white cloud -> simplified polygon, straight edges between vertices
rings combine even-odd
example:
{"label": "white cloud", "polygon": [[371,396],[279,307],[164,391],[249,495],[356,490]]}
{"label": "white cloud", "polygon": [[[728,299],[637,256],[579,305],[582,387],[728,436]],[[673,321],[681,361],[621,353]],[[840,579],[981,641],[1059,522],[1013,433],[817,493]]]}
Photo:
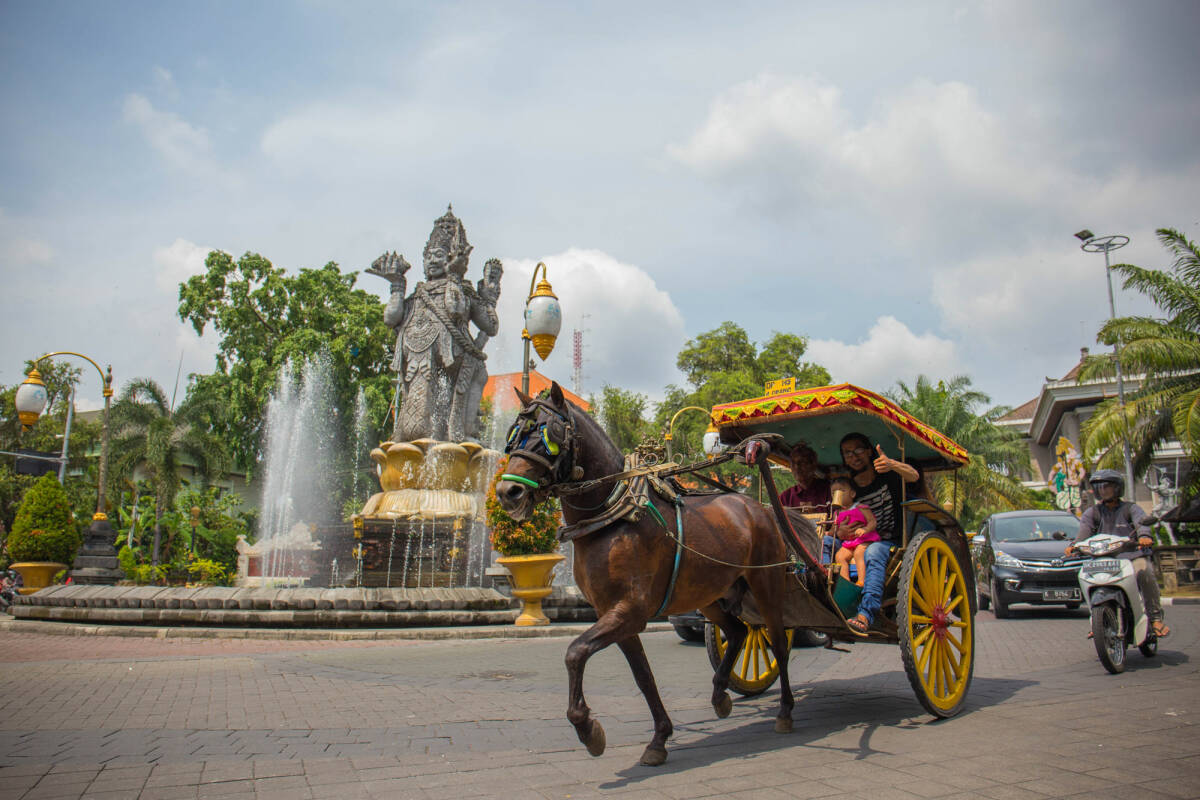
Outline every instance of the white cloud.
{"label": "white cloud", "polygon": [[55,254],[52,248],[44,241],[19,237],[11,238],[6,237],[1,246],[4,260],[9,266],[45,264],[52,261]]}
{"label": "white cloud", "polygon": [[426,108],[401,104],[386,98],[372,100],[328,102],[319,102],[283,116],[265,129],[260,140],[260,148],[263,154],[282,167],[301,172],[343,172],[347,170],[377,172],[410,161],[413,153],[436,147],[438,131],[461,129],[466,122],[443,119],[441,113],[432,113]]}
{"label": "white cloud", "polygon": [[0,258],[8,268],[14,268],[43,265],[52,262],[56,254],[54,250],[47,242],[27,235],[27,221],[9,217],[4,208],[0,208]]}
{"label": "white cloud", "polygon": [[178,324],[175,340],[175,349],[179,352],[182,376],[180,380],[181,386],[186,387],[187,377],[191,372],[205,374],[214,370],[216,356],[220,342],[220,338],[211,325],[207,327],[203,336],[197,336],[190,324]]}
{"label": "white cloud", "polygon": [[863,340],[853,343],[846,343],[834,340],[811,339],[805,358],[826,367],[834,383],[849,382],[869,387],[888,388],[901,380],[911,384],[918,374],[948,375],[958,373],[962,368],[956,343],[929,333],[918,335],[894,317],[887,315],[878,318]]}
{"label": "white cloud", "polygon": [[[578,328],[584,332],[582,391],[585,397],[607,383],[657,399],[665,385],[680,380],[673,361],[686,339],[682,315],[671,299],[642,268],[622,262],[599,250],[573,248],[541,259],[548,267],[548,277],[564,311],[563,327],[553,352],[544,364],[534,356],[539,371],[571,388],[573,369],[573,331]],[[498,311],[501,321],[501,334],[489,348],[489,372],[520,371],[521,350],[520,325],[536,259],[503,259],[505,271]]]}
{"label": "white cloud", "polygon": [[958,81],[935,84],[921,79],[876,105],[868,119],[856,124],[838,88],[808,76],[785,78],[766,73],[721,93],[713,102],[707,118],[685,143],[668,146],[668,156],[700,173],[745,188],[748,196],[780,213],[832,209],[866,211],[872,225],[903,242],[939,243],[975,236],[1003,214],[1061,203],[1063,196],[1083,197],[1094,188],[1092,181],[1066,172],[1046,148],[1039,149],[1020,120],[999,117],[981,105],[975,89]]}
{"label": "white cloud", "polygon": [[159,288],[169,293],[173,296],[177,294],[179,284],[194,275],[201,274],[204,270],[204,262],[209,252],[214,248],[199,245],[178,237],[171,245],[158,248],[153,251],[153,260],[158,268],[155,273],[155,281]]}
{"label": "white cloud", "polygon": [[206,130],[193,126],[176,114],[157,110],[145,96],[134,93],[126,97],[123,108],[123,120],[137,126],[151,146],[172,166],[192,173],[203,174],[216,171],[210,136]]}
{"label": "white cloud", "polygon": [[170,100],[177,100],[179,96],[179,92],[173,76],[171,72],[162,66],[157,65],[152,68],[152,74],[155,87],[159,93]]}

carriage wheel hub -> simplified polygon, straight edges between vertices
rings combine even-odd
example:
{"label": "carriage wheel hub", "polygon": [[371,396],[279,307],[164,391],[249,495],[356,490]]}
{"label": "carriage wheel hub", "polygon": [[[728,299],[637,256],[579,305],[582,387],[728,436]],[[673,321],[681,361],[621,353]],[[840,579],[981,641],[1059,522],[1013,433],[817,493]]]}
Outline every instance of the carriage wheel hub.
{"label": "carriage wheel hub", "polygon": [[931,623],[934,631],[934,635],[940,638],[946,638],[949,625],[949,618],[942,606],[935,607],[931,616]]}

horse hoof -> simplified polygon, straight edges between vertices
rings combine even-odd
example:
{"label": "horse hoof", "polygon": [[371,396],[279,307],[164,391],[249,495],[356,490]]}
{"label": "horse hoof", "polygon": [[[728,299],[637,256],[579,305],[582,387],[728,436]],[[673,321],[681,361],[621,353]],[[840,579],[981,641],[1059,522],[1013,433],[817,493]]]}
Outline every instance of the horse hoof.
{"label": "horse hoof", "polygon": [[775,733],[791,733],[793,730],[793,720],[790,718],[776,718],[775,723]]}
{"label": "horse hoof", "polygon": [[665,747],[657,747],[650,745],[645,750],[641,758],[640,763],[647,766],[658,766],[664,763],[667,759],[667,752]]}
{"label": "horse hoof", "polygon": [[593,720],[589,734],[585,742],[586,748],[591,756],[597,757],[603,754],[606,748],[606,736],[603,728],[598,721]]}
{"label": "horse hoof", "polygon": [[724,693],[713,705],[714,710],[718,718],[725,718],[729,716],[732,710],[732,701],[728,693]]}

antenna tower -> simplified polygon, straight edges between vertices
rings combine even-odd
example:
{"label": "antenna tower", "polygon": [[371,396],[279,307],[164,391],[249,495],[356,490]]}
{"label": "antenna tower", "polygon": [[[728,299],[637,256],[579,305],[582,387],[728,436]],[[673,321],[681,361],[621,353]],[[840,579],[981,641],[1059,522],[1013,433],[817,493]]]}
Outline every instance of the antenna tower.
{"label": "antenna tower", "polygon": [[581,390],[583,353],[583,331],[576,328],[573,332],[573,343],[574,347],[573,358],[573,392],[580,397]]}

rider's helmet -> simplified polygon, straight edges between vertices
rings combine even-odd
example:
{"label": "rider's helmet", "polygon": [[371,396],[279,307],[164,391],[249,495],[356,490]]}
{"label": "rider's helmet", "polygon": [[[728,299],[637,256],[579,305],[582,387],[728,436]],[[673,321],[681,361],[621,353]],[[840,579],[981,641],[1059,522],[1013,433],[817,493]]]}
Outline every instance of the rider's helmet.
{"label": "rider's helmet", "polygon": [[1099,501],[1099,485],[1103,483],[1111,483],[1116,485],[1116,498],[1120,499],[1123,495],[1125,487],[1125,480],[1123,475],[1119,471],[1111,469],[1100,469],[1093,473],[1089,479],[1089,483],[1095,496]]}

